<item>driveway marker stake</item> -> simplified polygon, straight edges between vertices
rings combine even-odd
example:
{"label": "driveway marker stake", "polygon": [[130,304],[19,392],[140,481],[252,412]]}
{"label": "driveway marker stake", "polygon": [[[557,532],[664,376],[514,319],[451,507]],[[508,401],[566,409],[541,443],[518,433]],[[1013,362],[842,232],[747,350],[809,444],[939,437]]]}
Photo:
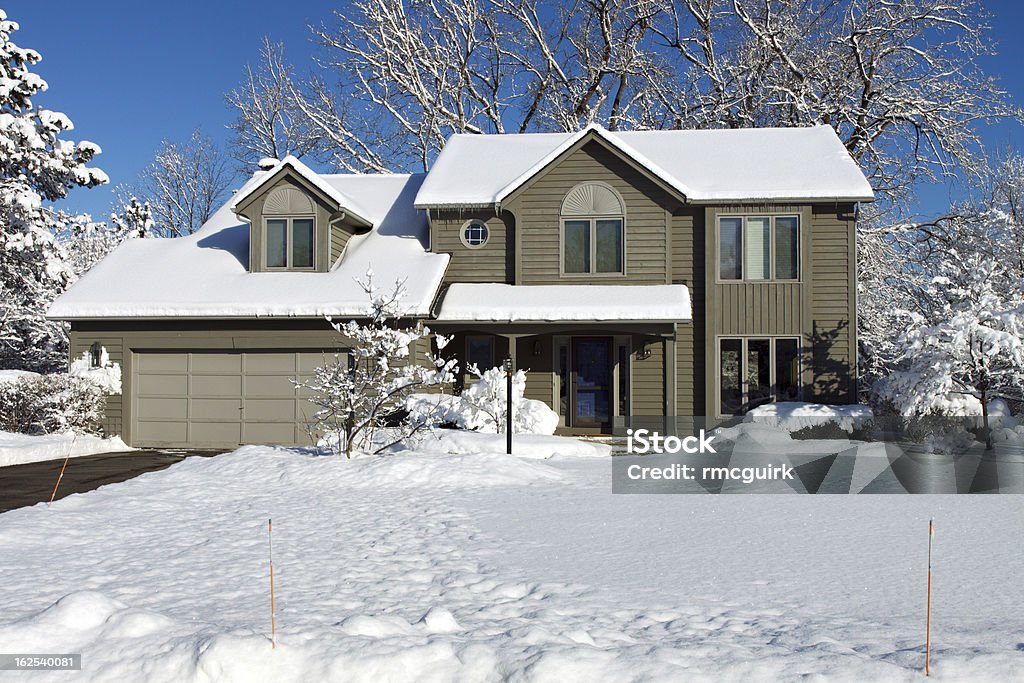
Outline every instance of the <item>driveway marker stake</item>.
{"label": "driveway marker stake", "polygon": [[926,644],[926,649],[925,672],[927,678],[930,674],[930,638],[931,616],[931,596],[932,574],[932,545],[934,533],[933,528],[933,520],[929,519],[928,566],[927,589]]}
{"label": "driveway marker stake", "polygon": [[69,450],[61,469],[59,476],[52,493],[50,501],[48,503],[48,508],[51,507],[57,490],[61,481],[66,467],[73,451],[74,444],[78,434],[74,434]]}
{"label": "driveway marker stake", "polygon": [[276,649],[276,635],[275,614],[274,581],[272,557],[272,519],[268,519],[269,562],[270,580],[271,614],[272,638],[272,649]]}

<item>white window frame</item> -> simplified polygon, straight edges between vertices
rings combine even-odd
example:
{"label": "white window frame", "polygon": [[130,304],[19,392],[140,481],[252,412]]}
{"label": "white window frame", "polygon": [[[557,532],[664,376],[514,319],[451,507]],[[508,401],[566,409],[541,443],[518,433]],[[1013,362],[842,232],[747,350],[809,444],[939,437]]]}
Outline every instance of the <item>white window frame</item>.
{"label": "white window frame", "polygon": [[[263,218],[263,236],[262,257],[265,270],[278,272],[283,271],[290,271],[311,272],[316,271],[318,250],[317,228],[315,215],[268,215]],[[312,267],[296,267],[292,266],[293,256],[292,246],[294,242],[293,228],[295,220],[312,220]],[[285,248],[286,266],[282,267],[278,266],[272,267],[268,265],[268,221],[286,220],[286,243]]]}
{"label": "white window frame", "polygon": [[742,341],[740,357],[741,361],[740,376],[744,406],[748,403],[747,389],[746,385],[748,352],[748,342],[752,340],[769,340],[769,358],[770,374],[769,385],[771,389],[771,396],[770,403],[778,403],[778,392],[776,370],[776,341],[781,340],[789,340],[796,341],[798,367],[797,371],[798,383],[798,392],[797,401],[802,401],[806,387],[804,380],[805,365],[803,357],[806,351],[802,338],[798,335],[717,335],[715,341],[715,381],[714,386],[715,414],[719,417],[735,417],[736,414],[722,413],[721,381],[722,369],[721,344],[722,340],[738,340]]}
{"label": "white window frame", "polygon": [[[715,234],[716,282],[721,284],[740,283],[793,283],[800,282],[803,272],[802,258],[803,254],[802,244],[803,228],[802,216],[798,213],[787,212],[778,214],[762,213],[740,214],[721,214],[716,217]],[[746,243],[747,221],[752,218],[769,218],[769,257],[770,277],[765,279],[752,279],[748,278]],[[776,278],[775,244],[776,240],[776,222],[778,218],[797,219],[797,237],[796,241],[797,257],[797,278]],[[741,260],[742,277],[738,279],[722,278],[721,267],[722,260],[721,255],[722,242],[721,237],[721,225],[722,219],[741,219],[741,248],[738,256]]]}
{"label": "white window frame", "polygon": [[[459,232],[460,240],[465,247],[473,250],[480,249],[487,245],[490,239],[491,233],[490,227],[485,220],[477,219],[472,219],[467,221],[460,227]],[[475,223],[483,226],[485,233],[485,239],[479,244],[472,244],[466,237],[466,230]]]}

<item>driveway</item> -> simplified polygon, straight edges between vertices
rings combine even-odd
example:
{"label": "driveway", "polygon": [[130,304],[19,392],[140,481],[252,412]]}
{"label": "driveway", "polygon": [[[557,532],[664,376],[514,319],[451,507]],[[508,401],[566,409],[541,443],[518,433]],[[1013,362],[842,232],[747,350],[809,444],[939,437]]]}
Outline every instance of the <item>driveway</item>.
{"label": "driveway", "polygon": [[[145,473],[164,469],[188,457],[219,455],[220,451],[160,450],[140,450],[127,452],[101,454],[70,458],[56,493],[55,500],[77,493],[87,492],[106,484],[121,482]],[[0,467],[0,513],[17,508],[49,501],[63,465],[63,459]]]}

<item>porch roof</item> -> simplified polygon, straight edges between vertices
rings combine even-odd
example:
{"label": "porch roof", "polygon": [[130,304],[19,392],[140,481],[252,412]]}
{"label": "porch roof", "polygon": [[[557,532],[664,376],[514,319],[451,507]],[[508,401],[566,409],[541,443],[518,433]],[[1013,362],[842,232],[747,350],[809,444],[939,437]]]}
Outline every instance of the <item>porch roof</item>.
{"label": "porch roof", "polygon": [[683,322],[692,320],[691,302],[688,288],[684,285],[517,285],[482,283],[456,283],[449,287],[442,300],[436,319],[441,322],[561,322],[572,321],[587,322],[618,321],[654,322],[659,321]]}

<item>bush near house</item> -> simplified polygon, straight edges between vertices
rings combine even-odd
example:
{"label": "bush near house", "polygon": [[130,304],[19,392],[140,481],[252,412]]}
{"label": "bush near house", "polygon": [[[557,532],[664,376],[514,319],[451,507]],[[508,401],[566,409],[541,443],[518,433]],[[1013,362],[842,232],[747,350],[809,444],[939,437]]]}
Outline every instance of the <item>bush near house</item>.
{"label": "bush near house", "polygon": [[0,383],[0,431],[29,434],[44,434],[65,432],[69,430],[79,433],[101,435],[101,424],[104,402],[104,390],[88,378],[61,373],[47,375],[24,377],[12,382]]}

